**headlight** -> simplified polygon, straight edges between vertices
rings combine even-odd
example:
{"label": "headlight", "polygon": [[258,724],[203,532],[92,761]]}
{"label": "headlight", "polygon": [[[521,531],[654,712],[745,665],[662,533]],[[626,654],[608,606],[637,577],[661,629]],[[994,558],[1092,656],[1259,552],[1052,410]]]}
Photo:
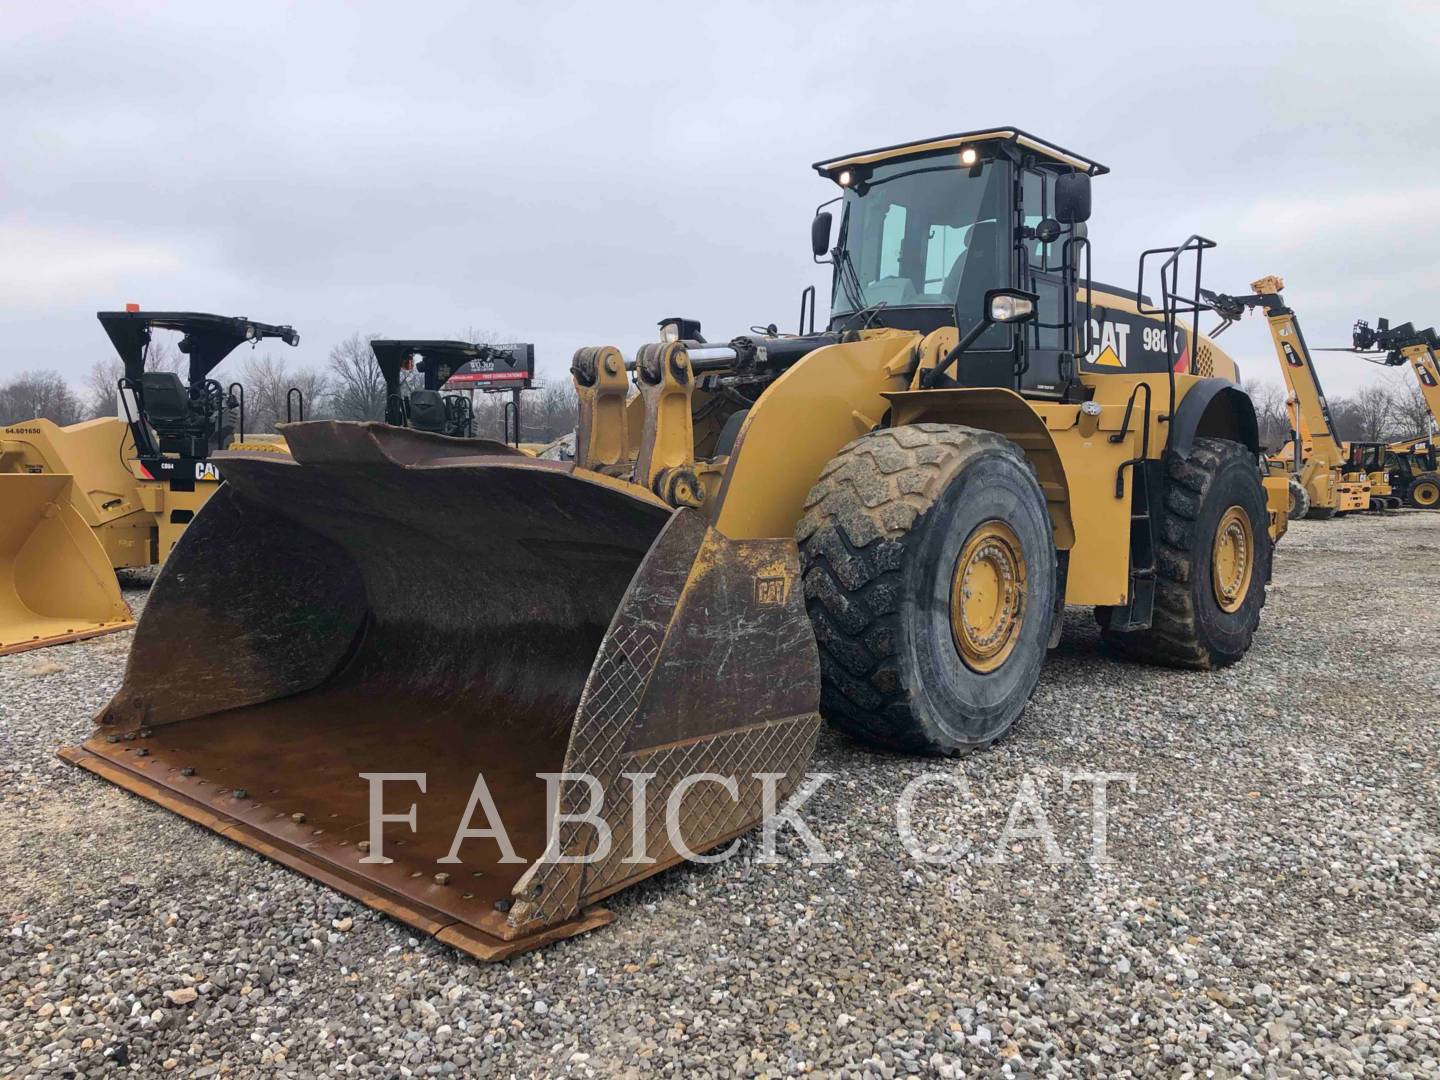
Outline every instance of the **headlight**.
{"label": "headlight", "polygon": [[959,157],[962,165],[967,167],[975,165],[978,160],[978,152],[974,147],[966,146],[961,149]]}
{"label": "headlight", "polygon": [[991,320],[1000,323],[1010,322],[1027,317],[1034,312],[1034,302],[1028,298],[1007,294],[992,296],[990,311]]}

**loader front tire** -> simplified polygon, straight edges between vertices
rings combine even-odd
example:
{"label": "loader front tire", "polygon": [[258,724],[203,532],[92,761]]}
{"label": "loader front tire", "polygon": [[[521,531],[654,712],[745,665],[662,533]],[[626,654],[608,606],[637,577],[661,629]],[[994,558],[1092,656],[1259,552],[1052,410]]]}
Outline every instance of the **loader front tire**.
{"label": "loader front tire", "polygon": [[1291,476],[1289,480],[1290,507],[1288,516],[1290,520],[1298,520],[1307,516],[1311,507],[1310,497],[1308,491],[1298,478]]}
{"label": "loader front tire", "polygon": [[1140,631],[1114,631],[1101,626],[1107,646],[1124,657],[1176,667],[1211,669],[1233,664],[1247,652],[1258,624],[1270,575],[1273,546],[1269,536],[1266,495],[1243,445],[1226,440],[1199,437],[1186,455],[1166,452],[1166,481],[1160,513],[1159,544],[1156,561],[1156,590],[1151,627]]}
{"label": "loader front tire", "polygon": [[910,753],[945,754],[984,746],[1002,735],[1018,719],[1038,680],[1056,608],[1056,552],[1044,494],[1017,445],[994,433],[956,425],[926,423],[876,430],[846,445],[829,463],[810,492],[796,534],[803,569],[806,603],[819,648],[822,676],[821,710],[832,726],[867,743]]}
{"label": "loader front tire", "polygon": [[1407,492],[1407,501],[1412,508],[1433,509],[1440,505],[1440,473],[1429,472],[1420,474],[1411,483]]}

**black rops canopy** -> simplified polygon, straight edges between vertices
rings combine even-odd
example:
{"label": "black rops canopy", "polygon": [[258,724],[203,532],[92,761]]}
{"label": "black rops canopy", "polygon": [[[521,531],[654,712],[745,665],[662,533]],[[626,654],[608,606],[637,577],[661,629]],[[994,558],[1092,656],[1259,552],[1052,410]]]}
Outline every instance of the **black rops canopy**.
{"label": "black rops canopy", "polygon": [[229,317],[205,313],[179,312],[113,311],[96,313],[122,360],[127,380],[138,381],[144,370],[145,350],[150,341],[152,329],[172,330],[184,334],[178,348],[189,357],[188,382],[192,385],[206,378],[215,367],[239,345],[267,338],[276,338],[293,347],[299,344],[299,335],[291,326],[262,323],[243,317]]}
{"label": "black rops canopy", "polygon": [[409,360],[418,355],[424,358],[419,366],[426,390],[457,389],[527,389],[532,385],[534,374],[534,344],[484,344],[454,340],[376,339],[371,341],[371,347],[386,384],[388,394],[397,394],[400,374]]}

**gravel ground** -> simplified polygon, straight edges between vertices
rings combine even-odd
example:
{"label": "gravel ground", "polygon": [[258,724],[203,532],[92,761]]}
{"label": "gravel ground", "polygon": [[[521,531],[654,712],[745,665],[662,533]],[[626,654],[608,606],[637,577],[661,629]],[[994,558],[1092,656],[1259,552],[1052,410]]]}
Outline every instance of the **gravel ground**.
{"label": "gravel ground", "polygon": [[[1029,710],[1011,736],[990,750],[953,763],[880,756],[826,733],[813,768],[833,775],[803,813],[836,862],[806,863],[792,840],[779,867],[759,864],[754,839],[728,864],[674,869],[614,899],[614,926],[499,965],[482,965],[55,759],[55,747],[79,740],[120,676],[129,634],[0,659],[0,917],[0,1075],[258,1075],[790,1075],[795,1074],[1436,1076],[1440,1071],[1440,946],[1435,647],[1440,635],[1440,515],[1404,512],[1379,518],[1297,523],[1281,547],[1263,628],[1247,661],[1217,674],[1182,674],[1120,663],[1105,656],[1087,611],[1073,611]],[[969,853],[951,865],[924,865],[898,844],[895,801],[908,782],[926,773],[967,780],[971,797],[932,785],[914,807],[918,833],[933,847],[968,839]],[[1089,785],[1062,790],[1067,772],[1133,773],[1109,786],[1108,863],[1094,863]],[[1043,812],[1062,861],[1048,861],[1037,821]],[[1017,831],[1000,840],[1013,808]]]}

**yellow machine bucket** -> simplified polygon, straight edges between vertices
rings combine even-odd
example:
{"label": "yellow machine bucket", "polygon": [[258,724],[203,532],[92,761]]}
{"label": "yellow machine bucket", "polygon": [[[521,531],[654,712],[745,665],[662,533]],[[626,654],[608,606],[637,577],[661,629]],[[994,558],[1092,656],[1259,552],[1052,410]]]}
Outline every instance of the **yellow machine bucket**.
{"label": "yellow machine bucket", "polygon": [[[292,455],[225,454],[226,484],[194,519],[157,580],[139,626],[122,688],[100,715],[97,733],[67,759],[483,959],[497,958],[609,921],[594,902],[687,856],[722,844],[759,822],[768,797],[781,801],[798,785],[818,728],[818,661],[800,590],[796,551],[789,539],[730,541],[693,510],[674,511],[639,488],[480,440],[455,439],[376,424],[312,422],[285,428]],[[387,815],[414,815],[371,836],[372,792]],[[513,862],[495,837],[462,835],[500,825],[514,848]],[[501,820],[490,822],[478,776]]]}
{"label": "yellow machine bucket", "polygon": [[67,474],[5,473],[0,474],[0,611],[0,656],[131,628],[134,624],[103,546],[72,504],[71,489],[74,479]]}

